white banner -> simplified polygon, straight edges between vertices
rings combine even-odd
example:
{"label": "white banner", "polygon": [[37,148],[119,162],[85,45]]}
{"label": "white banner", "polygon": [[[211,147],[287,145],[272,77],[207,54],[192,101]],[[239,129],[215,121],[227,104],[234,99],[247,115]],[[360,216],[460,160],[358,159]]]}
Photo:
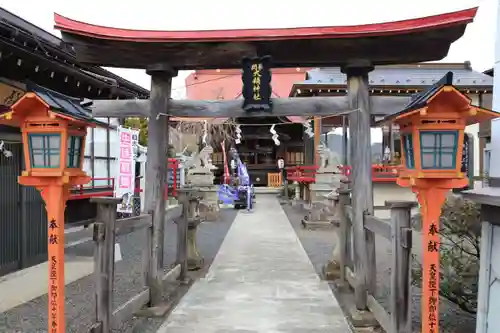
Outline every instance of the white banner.
{"label": "white banner", "polygon": [[115,197],[121,198],[122,202],[118,205],[117,210],[118,212],[132,214],[133,212],[133,199],[135,187],[135,163],[134,142],[135,144],[140,131],[124,128],[120,126],[118,129],[118,140],[119,144],[118,159],[118,170],[115,182]]}

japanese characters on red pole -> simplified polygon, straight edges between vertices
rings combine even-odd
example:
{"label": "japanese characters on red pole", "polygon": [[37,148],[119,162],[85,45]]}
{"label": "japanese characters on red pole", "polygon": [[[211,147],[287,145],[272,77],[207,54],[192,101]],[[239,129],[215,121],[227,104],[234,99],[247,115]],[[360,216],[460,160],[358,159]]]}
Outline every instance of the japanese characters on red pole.
{"label": "japanese characters on red pole", "polygon": [[430,224],[426,223],[426,233],[424,236],[426,248],[424,254],[424,273],[423,280],[424,284],[423,289],[423,322],[425,325],[426,329],[425,333],[437,333],[439,330],[439,322],[438,324],[439,313],[439,247],[440,240],[439,233],[438,221],[432,219]]}
{"label": "japanese characters on red pole", "polygon": [[[49,320],[51,324],[50,323],[51,332],[58,332],[58,317],[62,315],[64,317],[64,313],[61,314],[59,310],[59,298],[58,296],[60,292],[65,292],[58,289],[60,284],[58,281],[60,278],[58,270],[59,259],[56,254],[58,249],[53,250],[55,251],[50,251],[50,258],[49,263],[50,267],[49,278],[49,288],[48,292],[49,300],[49,312],[50,316]],[[49,237],[48,241],[49,243],[49,247],[57,247],[59,243],[58,235],[58,231],[59,227],[57,222],[53,217],[49,222]]]}

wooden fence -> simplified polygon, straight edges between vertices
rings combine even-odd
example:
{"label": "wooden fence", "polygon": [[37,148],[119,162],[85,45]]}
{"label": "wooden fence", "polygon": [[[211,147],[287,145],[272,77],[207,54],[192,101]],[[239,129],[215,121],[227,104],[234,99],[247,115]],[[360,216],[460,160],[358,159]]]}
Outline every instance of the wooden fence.
{"label": "wooden fence", "polygon": [[[155,265],[152,254],[155,249],[153,245],[153,219],[151,214],[147,214],[116,220],[116,213],[117,205],[122,199],[108,197],[92,198],[92,202],[97,204],[98,215],[94,225],[93,239],[95,244],[94,261],[94,283],[96,320],[91,329],[90,333],[109,333],[114,327],[118,327],[121,323],[130,319],[146,305],[150,304],[152,298],[161,295],[165,285],[176,281],[187,282],[187,229],[189,219],[197,218],[197,214],[193,209],[192,201],[199,201],[199,197],[192,193],[179,189],[179,199],[182,204],[182,208],[178,206],[170,209],[167,216],[169,220],[174,219],[177,224],[177,243],[176,266],[162,276],[154,276],[164,272],[161,266],[159,270]],[[113,310],[113,285],[115,265],[115,236],[125,235],[142,230],[146,233],[146,241],[143,245],[142,266],[143,278],[146,288],[123,304]]]}
{"label": "wooden fence", "polygon": [[[377,218],[370,214],[364,213],[362,219],[363,239],[356,239],[354,230],[356,226],[350,199],[350,190],[339,189],[339,204],[340,228],[339,232],[340,250],[340,278],[342,282],[347,282],[354,290],[356,306],[359,310],[369,309],[384,330],[388,333],[411,333],[411,252],[412,244],[411,209],[415,206],[414,202],[399,201],[395,202],[386,202],[386,206],[391,210],[391,222]],[[389,311],[385,310],[381,304],[375,299],[377,275],[376,268],[375,233],[391,242],[392,261],[390,267],[390,284]]]}
{"label": "wooden fence", "polygon": [[283,185],[282,174],[283,173],[268,173],[268,187],[277,188],[282,186]]}

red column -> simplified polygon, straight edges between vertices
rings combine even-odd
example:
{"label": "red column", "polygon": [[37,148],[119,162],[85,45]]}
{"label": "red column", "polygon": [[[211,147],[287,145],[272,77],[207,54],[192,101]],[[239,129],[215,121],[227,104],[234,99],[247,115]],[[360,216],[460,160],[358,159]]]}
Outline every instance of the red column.
{"label": "red column", "polygon": [[39,188],[46,205],[48,220],[48,272],[49,276],[48,283],[48,333],[65,333],[65,284],[64,261],[64,213],[70,190],[69,186],[51,184],[51,185]]}

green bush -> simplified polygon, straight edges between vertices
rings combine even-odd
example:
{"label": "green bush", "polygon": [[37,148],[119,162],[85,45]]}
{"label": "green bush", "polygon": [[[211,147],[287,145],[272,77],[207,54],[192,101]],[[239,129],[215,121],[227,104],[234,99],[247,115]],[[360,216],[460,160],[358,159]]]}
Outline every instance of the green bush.
{"label": "green bush", "polygon": [[167,154],[168,158],[172,158],[176,157],[176,153],[175,148],[173,145],[169,144],[168,147]]}
{"label": "green bush", "polygon": [[[440,220],[440,235],[441,239],[440,252],[440,294],[455,304],[464,311],[471,313],[475,313],[477,309],[478,280],[479,274],[481,225],[480,221],[480,206],[459,196],[455,196],[448,199],[442,209]],[[413,283],[420,287],[422,282],[422,266],[414,256],[414,266],[412,272]],[[413,223],[418,225],[418,219]]]}

